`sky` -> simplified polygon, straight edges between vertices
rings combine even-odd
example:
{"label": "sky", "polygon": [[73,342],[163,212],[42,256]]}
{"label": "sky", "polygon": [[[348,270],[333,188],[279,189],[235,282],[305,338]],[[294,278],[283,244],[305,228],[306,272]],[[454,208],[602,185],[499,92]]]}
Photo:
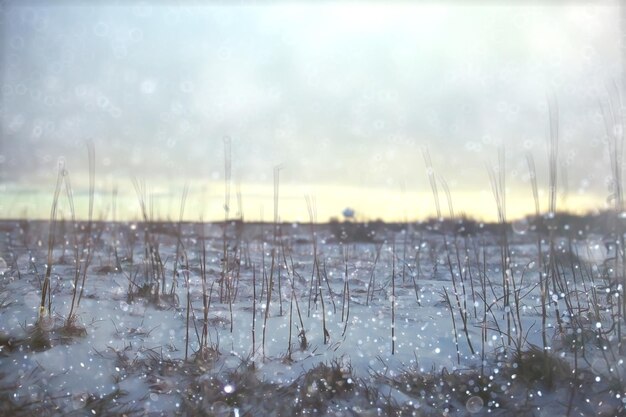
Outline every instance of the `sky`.
{"label": "sky", "polygon": [[[270,2],[266,5],[186,2],[171,6],[164,2],[62,2],[51,7],[42,2],[7,1],[1,8],[0,115],[2,120],[0,147],[0,217],[48,217],[60,159],[70,174],[79,217],[86,217],[87,141],[95,145],[96,215],[110,219],[113,189],[118,189],[116,219],[137,218],[139,206],[131,180],[144,181],[157,218],[178,218],[184,184],[190,189],[184,217],[191,220],[224,218],[225,148],[230,148],[232,171],[229,217],[241,214],[248,220],[273,220],[274,167],[280,167],[279,215],[282,220],[309,220],[305,196],[314,198],[318,222],[340,216],[345,207],[353,207],[358,219],[414,220],[436,213],[427,172],[448,185],[455,213],[492,221],[498,215],[487,172],[497,166],[499,150],[504,148],[508,214],[512,219],[534,211],[526,155],[535,158],[542,210],[547,209],[549,102],[557,103],[559,116],[559,209],[579,212],[606,208],[611,186],[607,128],[601,108],[617,102],[622,87],[621,12],[616,2],[558,2],[548,7],[539,2],[438,2],[366,2],[356,3]],[[427,151],[432,159],[432,172],[427,169],[423,155]],[[448,207],[441,192],[441,207]],[[611,124],[609,131],[622,132]]]}

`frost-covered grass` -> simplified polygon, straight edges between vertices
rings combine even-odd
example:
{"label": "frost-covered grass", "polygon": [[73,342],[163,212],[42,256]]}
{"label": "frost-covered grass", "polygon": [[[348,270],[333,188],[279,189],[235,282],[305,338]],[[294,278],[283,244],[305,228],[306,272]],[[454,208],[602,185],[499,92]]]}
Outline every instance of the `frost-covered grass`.
{"label": "frost-covered grass", "polygon": [[[47,222],[3,222],[0,298],[0,414],[15,415],[302,415],[466,415],[470,414],[561,415],[618,415],[624,412],[625,392],[623,284],[624,267],[614,247],[607,252],[602,236],[567,228],[553,233],[551,241],[538,225],[518,223],[503,232],[494,225],[469,232],[437,223],[421,227],[382,227],[359,243],[346,236],[334,236],[328,226],[281,225],[276,236],[273,225],[158,223],[94,223],[88,241],[92,256],[83,288],[76,278],[76,262],[86,258],[73,247],[86,233],[85,225],[57,224],[50,279],[51,313],[46,320],[39,320],[41,292],[47,262]],[[83,295],[79,306],[71,302],[76,290]],[[68,327],[68,316],[73,307],[74,321]]]}

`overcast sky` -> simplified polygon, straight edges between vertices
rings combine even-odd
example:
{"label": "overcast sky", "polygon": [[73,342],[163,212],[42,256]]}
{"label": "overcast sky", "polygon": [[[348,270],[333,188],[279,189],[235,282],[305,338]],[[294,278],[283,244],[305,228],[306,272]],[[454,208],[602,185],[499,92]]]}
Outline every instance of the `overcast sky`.
{"label": "overcast sky", "polygon": [[[177,200],[183,183],[190,182],[195,198],[210,198],[205,209],[194,208],[192,216],[218,217],[223,202],[224,136],[232,139],[233,184],[240,183],[247,218],[258,218],[261,210],[271,214],[272,168],[281,163],[282,218],[306,219],[305,193],[316,195],[320,221],[350,205],[368,218],[418,217],[434,212],[421,150],[428,147],[436,173],[446,178],[458,211],[486,218],[495,216],[486,166],[496,163],[499,145],[506,149],[511,214],[532,210],[525,155],[532,152],[540,172],[539,185],[545,184],[546,146],[549,128],[547,97],[556,96],[560,114],[560,150],[565,208],[603,207],[608,193],[608,158],[600,103],[607,103],[607,86],[621,82],[619,8],[613,3],[561,2],[549,8],[536,1],[527,6],[445,2],[441,5],[400,3],[328,4],[272,2],[264,6],[230,6],[226,3],[193,7],[194,1],[171,7],[137,2],[93,6],[74,1],[51,7],[8,1],[2,12],[2,139],[0,144],[3,190],[8,197],[0,208],[0,216],[18,215],[25,205],[32,216],[40,215],[33,190],[44,190],[44,208],[51,198],[58,157],[64,157],[77,190],[84,184],[87,161],[84,140],[95,142],[98,183],[103,195],[118,184],[121,194],[133,195],[130,177],[143,178],[152,189]],[[138,208],[135,202],[128,202],[129,213]],[[171,214],[167,205],[160,214]]]}

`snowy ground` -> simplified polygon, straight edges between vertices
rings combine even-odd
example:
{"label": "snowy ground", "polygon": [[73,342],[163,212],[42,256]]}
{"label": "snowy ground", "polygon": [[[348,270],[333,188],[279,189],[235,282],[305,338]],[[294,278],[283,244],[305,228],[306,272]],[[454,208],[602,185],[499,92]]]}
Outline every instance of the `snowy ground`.
{"label": "snowy ground", "polygon": [[[546,332],[552,381],[545,376],[542,349],[542,301],[539,283],[540,270],[549,272],[549,242],[545,236],[539,257],[536,234],[524,230],[508,233],[509,257],[503,261],[501,236],[487,232],[465,237],[420,230],[379,232],[373,242],[338,242],[327,228],[318,228],[313,236],[308,225],[283,226],[275,240],[273,225],[229,227],[224,263],[224,239],[220,225],[183,224],[178,240],[177,225],[158,226],[144,233],[144,225],[97,224],[92,234],[92,256],[72,331],[63,330],[72,301],[76,259],[70,225],[58,229],[51,274],[52,314],[40,319],[41,286],[46,273],[48,232],[46,223],[3,222],[0,271],[0,414],[145,415],[289,415],[295,411],[316,415],[460,415],[514,412],[518,415],[619,415],[626,404],[624,355],[619,353],[623,327],[619,264],[598,236],[555,237],[554,263],[559,280],[546,296]],[[202,342],[204,294],[208,303],[207,340]],[[203,290],[203,243],[205,284]]]}

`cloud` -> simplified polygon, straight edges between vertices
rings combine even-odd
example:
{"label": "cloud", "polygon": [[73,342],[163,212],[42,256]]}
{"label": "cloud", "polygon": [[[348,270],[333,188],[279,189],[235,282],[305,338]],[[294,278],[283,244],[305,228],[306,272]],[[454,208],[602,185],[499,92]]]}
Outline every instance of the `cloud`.
{"label": "cloud", "polygon": [[[219,177],[223,169],[222,137],[233,137],[234,172],[244,181],[271,180],[271,166],[285,164],[285,180],[297,183],[336,183],[357,186],[395,186],[409,179],[417,187],[427,187],[420,149],[429,146],[435,168],[461,189],[487,189],[485,162],[494,161],[498,145],[506,146],[511,183],[524,185],[525,153],[534,152],[539,164],[544,157],[547,126],[547,96],[554,93],[560,102],[564,164],[570,168],[570,186],[603,189],[605,149],[602,145],[603,122],[597,118],[597,103],[605,95],[605,84],[619,75],[618,22],[614,8],[574,4],[546,7],[536,4],[525,6],[376,4],[275,4],[263,6],[117,6],[77,7],[73,5],[25,7],[10,2],[5,15],[2,80],[3,165],[5,178],[26,179],[34,174],[53,175],[56,157],[64,156],[76,172],[86,168],[84,139],[94,138],[101,172],[111,176],[182,177]],[[592,166],[592,173],[580,168]]]}

